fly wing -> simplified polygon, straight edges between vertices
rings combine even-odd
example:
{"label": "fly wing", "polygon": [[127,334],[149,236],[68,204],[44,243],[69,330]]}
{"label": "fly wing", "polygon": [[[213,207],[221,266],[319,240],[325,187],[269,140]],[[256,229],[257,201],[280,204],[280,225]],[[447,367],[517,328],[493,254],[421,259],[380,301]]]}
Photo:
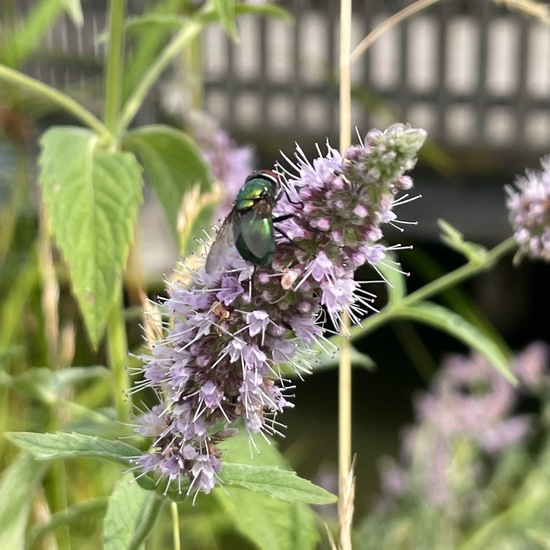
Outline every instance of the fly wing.
{"label": "fly wing", "polygon": [[234,247],[233,224],[232,214],[229,214],[224,221],[207,255],[205,266],[205,271],[210,274],[211,274],[218,270],[223,263],[226,254],[228,250]]}
{"label": "fly wing", "polygon": [[275,240],[274,236],[271,209],[265,209],[259,208],[253,209],[239,216],[239,222],[236,227],[235,238],[235,242],[240,253],[243,258],[256,264],[265,265],[271,260],[275,247]]}

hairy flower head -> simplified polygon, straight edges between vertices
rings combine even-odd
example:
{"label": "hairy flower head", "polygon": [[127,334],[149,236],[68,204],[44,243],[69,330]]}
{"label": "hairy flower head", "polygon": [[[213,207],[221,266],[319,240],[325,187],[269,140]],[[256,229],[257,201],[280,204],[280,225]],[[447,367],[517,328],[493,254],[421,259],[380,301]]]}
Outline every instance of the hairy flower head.
{"label": "hairy flower head", "polygon": [[277,168],[284,191],[275,207],[274,220],[280,217],[276,247],[271,263],[265,266],[255,266],[245,261],[234,248],[228,250],[221,270],[209,274],[203,269],[191,272],[191,284],[172,282],[164,308],[171,320],[163,340],[154,344],[150,356],[144,356],[142,387],[151,387],[161,397],[162,403],[141,417],[139,433],[156,438],[150,451],[137,460],[145,472],[154,472],[169,485],[188,486],[191,492],[202,491],[207,493],[213,488],[222,465],[217,443],[231,435],[230,427],[241,426],[249,433],[278,434],[282,426],[275,420],[278,414],[291,405],[288,393],[294,388],[283,373],[292,368],[299,376],[310,372],[317,351],[332,346],[324,337],[320,322],[327,313],[336,325],[343,311],[348,311],[352,320],[358,320],[371,308],[374,295],[362,289],[353,277],[354,271],[366,261],[374,265],[383,260],[386,250],[381,242],[383,225],[394,222],[393,208],[397,191],[411,187],[411,179],[404,173],[413,166],[417,152],[425,138],[425,131],[395,124],[384,132],[371,131],[361,144],[349,148],[343,155],[327,145],[327,153],[310,162],[299,147],[288,168]]}
{"label": "hairy flower head", "polygon": [[510,221],[514,229],[514,236],[520,248],[519,252],[520,256],[527,256],[533,259],[541,259],[545,261],[550,261],[550,154],[541,160],[542,170],[536,171],[528,171],[525,176],[516,178],[515,187],[507,186],[508,195],[507,206],[509,210]]}

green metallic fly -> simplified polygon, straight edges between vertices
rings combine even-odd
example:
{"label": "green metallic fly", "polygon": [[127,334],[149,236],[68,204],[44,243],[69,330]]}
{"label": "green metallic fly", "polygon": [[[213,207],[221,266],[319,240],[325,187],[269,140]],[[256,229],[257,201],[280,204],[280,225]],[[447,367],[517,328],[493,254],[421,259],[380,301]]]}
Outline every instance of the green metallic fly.
{"label": "green metallic fly", "polygon": [[214,273],[223,262],[226,251],[234,245],[242,257],[253,264],[262,266],[266,265],[271,261],[275,248],[275,237],[274,222],[281,221],[292,215],[286,215],[273,219],[272,211],[281,194],[279,178],[275,172],[268,170],[260,170],[249,175],[237,195],[231,211],[224,221],[210,250],[206,259],[205,269],[207,273]]}

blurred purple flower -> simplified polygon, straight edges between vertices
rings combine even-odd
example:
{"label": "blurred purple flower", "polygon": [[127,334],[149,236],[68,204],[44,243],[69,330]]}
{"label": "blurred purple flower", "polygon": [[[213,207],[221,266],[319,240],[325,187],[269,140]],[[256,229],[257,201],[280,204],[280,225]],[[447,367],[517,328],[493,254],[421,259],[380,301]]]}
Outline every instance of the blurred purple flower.
{"label": "blurred purple flower", "polygon": [[254,165],[254,154],[251,147],[239,147],[233,138],[209,115],[202,111],[193,111],[186,117],[190,132],[197,142],[207,163],[210,167],[211,173],[214,179],[220,186],[223,193],[217,213],[215,218],[224,218],[231,209],[232,201],[248,175],[252,172]]}
{"label": "blurred purple flower", "polygon": [[[532,417],[514,413],[521,390],[538,390],[546,381],[550,351],[549,346],[537,341],[517,355],[512,364],[512,368],[524,386],[513,387],[479,353],[468,356],[453,355],[447,358],[442,367],[432,381],[430,391],[418,398],[415,405],[417,424],[407,429],[403,438],[401,462],[397,463],[391,459],[386,459],[382,465],[381,472],[384,495],[380,505],[386,509],[408,494],[415,493],[415,498],[425,499],[434,506],[443,507],[456,500],[457,492],[475,486],[482,470],[482,463],[479,459],[480,453],[495,456],[525,440],[532,432]],[[468,445],[471,451],[464,456],[470,457],[461,463],[460,472],[456,473],[457,453],[460,445]]]}
{"label": "blurred purple flower", "polygon": [[548,366],[550,362],[550,346],[544,342],[538,341],[531,344],[515,359],[514,366],[514,371],[523,385],[533,392],[543,389],[547,389],[549,385],[548,372]]}
{"label": "blurred purple flower", "polygon": [[524,256],[534,259],[541,259],[545,261],[550,261],[550,155],[541,159],[542,170],[536,171],[527,171],[525,177],[518,177],[515,182],[515,188],[509,185],[506,189],[508,194],[507,205],[509,212],[509,218],[514,230],[514,236],[519,246],[519,257]]}
{"label": "blurred purple flower", "polygon": [[222,271],[209,274],[203,269],[192,273],[189,287],[177,281],[171,284],[164,308],[172,320],[164,339],[154,344],[150,356],[143,356],[143,380],[139,387],[151,387],[163,402],[139,418],[138,432],[155,438],[152,448],[136,461],[145,472],[154,472],[169,485],[175,484],[179,491],[189,481],[189,492],[211,492],[222,465],[217,443],[233,434],[227,428],[240,421],[247,433],[279,434],[282,426],[276,419],[276,415],[292,405],[288,400],[292,386],[280,370],[280,362],[300,375],[310,372],[317,349],[331,348],[319,325],[323,307],[337,326],[343,311],[348,310],[352,319],[358,320],[370,309],[373,296],[352,279],[355,269],[370,257],[382,262],[384,255],[380,225],[394,219],[390,214],[398,190],[411,185],[403,172],[411,168],[426,132],[395,124],[384,132],[370,131],[362,144],[352,147],[342,156],[328,145],[327,155],[309,162],[299,147],[289,170],[278,169],[285,192],[278,202],[275,215],[292,214],[278,226],[286,236],[279,236],[271,265],[263,267],[254,266],[242,259],[236,250],[229,250]]}

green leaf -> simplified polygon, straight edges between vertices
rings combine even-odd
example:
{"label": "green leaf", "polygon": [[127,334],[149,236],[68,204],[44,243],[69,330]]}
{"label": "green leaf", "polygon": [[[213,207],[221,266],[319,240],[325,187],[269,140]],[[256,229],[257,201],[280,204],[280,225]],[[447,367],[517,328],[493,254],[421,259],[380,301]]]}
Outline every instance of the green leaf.
{"label": "green leaf", "polygon": [[62,7],[59,0],[41,0],[34,3],[31,10],[29,10],[24,20],[16,24],[12,30],[8,25],[3,25],[0,52],[0,62],[14,68],[19,67],[37,48],[41,42],[41,38],[45,35],[61,14]]}
{"label": "green leaf", "polygon": [[[192,139],[184,133],[167,126],[155,125],[145,127],[129,132],[125,137],[123,142],[124,146],[137,154],[141,160],[150,184],[154,189],[165,210],[169,224],[175,236],[177,236],[177,223],[179,211],[185,195],[198,185],[201,193],[205,193],[211,189],[211,183],[208,166],[203,159],[200,150]],[[200,224],[206,225],[202,218]],[[200,201],[196,204],[201,209]]]}
{"label": "green leaf", "polygon": [[238,16],[249,14],[259,16],[263,16],[282,19],[288,23],[292,23],[294,19],[291,13],[283,8],[273,4],[237,4],[235,7],[235,14]]}
{"label": "green leaf", "polygon": [[412,319],[432,326],[449,334],[480,353],[510,382],[516,384],[517,379],[510,369],[510,362],[507,356],[494,341],[478,328],[451,310],[429,302],[425,302],[415,305],[396,309],[396,313],[399,317]]}
{"label": "green leaf", "polygon": [[142,195],[141,167],[131,153],[113,152],[103,149],[97,136],[88,130],[72,127],[56,127],[47,131],[41,138],[42,151],[40,158],[42,169],[40,177],[54,235],[70,270],[72,287],[84,319],[93,346],[97,347],[104,331],[106,321],[115,298],[133,234],[133,229]]}
{"label": "green leaf", "polygon": [[228,34],[232,38],[237,38],[237,33],[235,23],[235,0],[214,0],[214,5],[219,17],[220,21],[225,28]]}
{"label": "green leaf", "polygon": [[136,530],[139,525],[149,493],[139,486],[132,475],[125,475],[119,480],[110,497],[106,515],[104,522],[104,550],[125,550],[130,547],[130,543]]}
{"label": "green leaf", "polygon": [[45,470],[45,466],[38,464],[28,453],[20,453],[10,465],[4,470],[0,483],[0,522],[0,549],[21,550],[25,547],[25,533],[33,494],[40,481]]}
{"label": "green leaf", "polygon": [[0,306],[0,325],[2,329],[0,332],[0,353],[8,349],[10,345],[17,341],[17,335],[19,331],[26,331],[21,320],[25,315],[25,312],[29,306],[29,302],[33,294],[40,285],[40,278],[38,265],[36,257],[31,256],[25,265],[21,265],[17,273],[17,276],[12,278],[10,287],[4,289]]}
{"label": "green leaf", "polygon": [[[507,356],[511,356],[512,354],[507,344],[504,340],[502,336],[487,318],[476,301],[459,285],[446,288],[439,294],[439,299],[444,305],[463,317],[468,321],[477,326],[499,346]],[[416,248],[415,253],[409,256],[408,261],[412,266],[412,270],[426,282],[435,280],[446,274],[447,270],[429,254],[421,248]]]}
{"label": "green leaf", "polygon": [[[254,542],[257,547],[263,550],[305,550],[314,549],[319,538],[315,515],[309,506],[303,502],[289,503],[273,498],[271,494],[243,489],[232,486],[225,491],[221,490],[214,493],[219,502],[225,509],[230,522],[237,530]],[[255,446],[260,452],[251,459],[248,436],[239,436],[226,441],[222,444],[224,459],[234,462],[254,464],[258,467],[273,466],[288,468],[286,461],[277,448],[275,443],[270,443],[262,438],[255,441]],[[286,473],[295,476],[291,471]]]}
{"label": "green leaf", "polygon": [[148,32],[153,28],[169,30],[176,30],[181,28],[187,24],[190,18],[175,15],[173,14],[151,12],[146,14],[129,18],[126,23],[127,32]]}
{"label": "green leaf", "polygon": [[107,506],[107,498],[103,497],[98,497],[88,501],[76,503],[61,511],[52,514],[47,522],[36,524],[28,531],[26,544],[26,548],[39,548],[37,541],[47,533],[50,533],[62,526],[74,526],[78,529],[84,521],[89,521],[90,517],[94,515],[98,517],[102,517]]}
{"label": "green leaf", "polygon": [[442,232],[441,239],[445,244],[459,253],[469,260],[481,264],[485,263],[487,252],[486,248],[478,244],[470,242],[465,240],[463,234],[449,223],[442,219],[438,219],[438,225]]}
{"label": "green leaf", "polygon": [[27,370],[20,375],[13,377],[12,382],[13,388],[17,390],[40,400],[45,403],[53,403],[59,399],[61,390],[68,386],[72,386],[80,382],[84,382],[93,380],[104,377],[111,377],[112,373],[109,369],[101,366],[94,367],[74,367],[57,371],[53,371],[48,368],[32,368]]}
{"label": "green leaf", "polygon": [[14,432],[7,432],[8,439],[21,448],[27,450],[38,460],[46,460],[64,458],[89,457],[97,457],[127,463],[127,459],[133,458],[140,455],[141,451],[134,447],[120,441],[108,440],[102,438],[80,434],[58,432],[54,434],[50,433]]}
{"label": "green leaf", "polygon": [[267,494],[274,498],[287,502],[301,502],[313,504],[326,504],[334,502],[338,499],[327,491],[302,478],[298,477],[295,472],[272,466],[252,466],[244,464],[232,464],[224,463],[220,476],[223,483],[229,486],[236,486]]}
{"label": "green leaf", "polygon": [[83,12],[80,0],[61,0],[61,3],[65,11],[71,19],[76,27],[82,27],[84,22]]}
{"label": "green leaf", "polygon": [[525,533],[529,539],[537,545],[536,548],[542,550],[550,550],[550,533],[542,531],[535,529],[526,529]]}
{"label": "green leaf", "polygon": [[241,533],[253,542],[255,546],[261,550],[314,550],[319,537],[315,524],[315,516],[310,508],[302,504],[291,504],[282,502],[267,495],[251,492],[244,489],[231,488],[228,495],[218,492],[217,496],[225,511],[225,515],[231,518],[231,524]]}
{"label": "green leaf", "polygon": [[[291,13],[285,9],[273,4],[245,4],[239,3],[234,6],[235,16],[250,15],[263,16],[281,19],[288,23],[292,23],[294,19]],[[196,18],[203,24],[208,24],[216,22],[219,18],[217,11],[207,10],[196,15]]]}

